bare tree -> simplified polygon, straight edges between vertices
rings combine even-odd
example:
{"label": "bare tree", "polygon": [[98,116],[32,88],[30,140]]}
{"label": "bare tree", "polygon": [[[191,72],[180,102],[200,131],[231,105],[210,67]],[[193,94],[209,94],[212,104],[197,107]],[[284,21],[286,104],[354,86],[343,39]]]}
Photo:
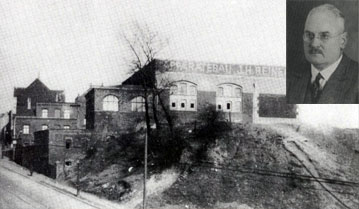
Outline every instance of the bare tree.
{"label": "bare tree", "polygon": [[130,35],[123,34],[123,37],[132,56],[128,62],[130,66],[131,74],[136,73],[138,77],[136,77],[137,81],[142,87],[145,106],[145,118],[148,136],[150,133],[151,111],[155,122],[157,129],[161,129],[159,114],[158,102],[162,109],[169,126],[171,133],[173,129],[173,121],[168,109],[164,103],[161,96],[172,84],[169,79],[161,80],[159,83],[156,79],[156,66],[152,65],[160,52],[168,45],[168,39],[161,37],[159,33],[151,30],[147,25],[141,25],[136,22]]}

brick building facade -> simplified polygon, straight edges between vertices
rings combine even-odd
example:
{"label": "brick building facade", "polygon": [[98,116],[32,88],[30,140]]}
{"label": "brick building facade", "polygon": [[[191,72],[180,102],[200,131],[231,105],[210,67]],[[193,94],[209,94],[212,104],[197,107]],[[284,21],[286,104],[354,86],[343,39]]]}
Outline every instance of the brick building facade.
{"label": "brick building facade", "polygon": [[96,132],[104,132],[116,135],[122,132],[128,131],[129,129],[134,128],[135,124],[139,123],[144,120],[144,106],[142,98],[142,89],[140,86],[124,85],[119,86],[105,87],[92,87],[86,95],[86,119],[87,123],[86,128],[90,130],[94,130]]}
{"label": "brick building facade", "polygon": [[92,87],[86,95],[86,114],[87,128],[92,130],[119,133],[135,127],[144,121],[144,89],[158,88],[162,90],[161,99],[165,106],[179,122],[193,122],[200,111],[211,105],[215,106],[217,111],[223,111],[227,119],[233,122],[249,122],[264,121],[264,119],[296,119],[296,106],[286,104],[285,97],[285,68],[273,66],[245,65],[240,65],[179,61],[155,60],[141,70],[135,73],[122,83],[122,85],[109,87]]}
{"label": "brick building facade", "polygon": [[65,103],[65,96],[62,90],[51,90],[37,78],[27,87],[25,88],[15,88],[14,93],[14,97],[16,97],[16,114],[11,115],[12,123],[12,138],[18,140],[21,145],[28,145],[34,142],[34,132],[36,131],[48,129],[85,129],[85,111],[83,105],[75,103]]}
{"label": "brick building facade", "polygon": [[296,106],[286,104],[285,97],[286,87],[285,80],[286,82],[285,68],[277,66],[245,65],[182,61],[155,60],[141,71],[139,71],[123,82],[123,85],[141,85],[144,77],[151,83],[150,86],[155,86],[167,90],[163,97],[169,109],[177,114],[181,120],[195,119],[195,115],[202,109],[209,105],[215,105],[218,111],[223,111],[232,122],[254,122],[254,117],[277,118],[296,118]]}
{"label": "brick building facade", "polygon": [[77,130],[50,130],[38,131],[34,133],[35,139],[33,146],[35,150],[32,157],[36,162],[35,171],[42,173],[53,178],[59,178],[60,175],[69,175],[70,167],[76,165],[78,160],[84,157],[86,151],[94,142],[94,134],[88,131],[79,129]]}

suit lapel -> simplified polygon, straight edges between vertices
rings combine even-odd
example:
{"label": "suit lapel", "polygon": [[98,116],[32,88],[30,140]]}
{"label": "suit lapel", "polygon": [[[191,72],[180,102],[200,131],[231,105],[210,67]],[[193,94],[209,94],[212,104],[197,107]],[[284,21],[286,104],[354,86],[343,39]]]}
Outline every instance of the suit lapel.
{"label": "suit lapel", "polygon": [[348,59],[343,53],[343,57],[340,63],[337,68],[326,83],[321,95],[321,96],[318,102],[319,104],[326,103],[332,104],[335,103],[341,103],[338,101],[341,101],[343,96],[344,89],[346,84],[345,80],[350,79],[349,77],[348,79],[347,69]]}
{"label": "suit lapel", "polygon": [[311,77],[310,70],[310,66],[305,65],[305,67],[303,67],[302,71],[297,72],[293,74],[293,82],[291,85],[291,90],[293,97],[293,102],[294,100],[297,104],[301,104],[305,103],[305,99],[307,88],[309,82]]}

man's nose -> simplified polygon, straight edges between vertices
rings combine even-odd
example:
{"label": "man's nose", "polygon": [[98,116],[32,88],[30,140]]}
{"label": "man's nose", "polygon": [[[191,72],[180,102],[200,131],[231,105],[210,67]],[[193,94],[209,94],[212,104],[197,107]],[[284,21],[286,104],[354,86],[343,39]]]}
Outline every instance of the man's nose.
{"label": "man's nose", "polygon": [[311,46],[316,48],[319,47],[321,44],[321,40],[317,37],[315,37],[311,40],[310,45]]}

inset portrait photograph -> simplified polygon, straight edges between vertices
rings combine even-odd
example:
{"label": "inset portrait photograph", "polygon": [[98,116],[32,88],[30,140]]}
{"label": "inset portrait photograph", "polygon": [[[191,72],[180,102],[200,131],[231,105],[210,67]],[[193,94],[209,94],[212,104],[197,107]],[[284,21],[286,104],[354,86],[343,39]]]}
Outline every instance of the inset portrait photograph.
{"label": "inset portrait photograph", "polygon": [[358,80],[358,13],[359,8],[357,0],[347,1],[309,1],[287,0],[287,85],[287,102],[291,104],[358,104],[358,91],[359,87]]}

